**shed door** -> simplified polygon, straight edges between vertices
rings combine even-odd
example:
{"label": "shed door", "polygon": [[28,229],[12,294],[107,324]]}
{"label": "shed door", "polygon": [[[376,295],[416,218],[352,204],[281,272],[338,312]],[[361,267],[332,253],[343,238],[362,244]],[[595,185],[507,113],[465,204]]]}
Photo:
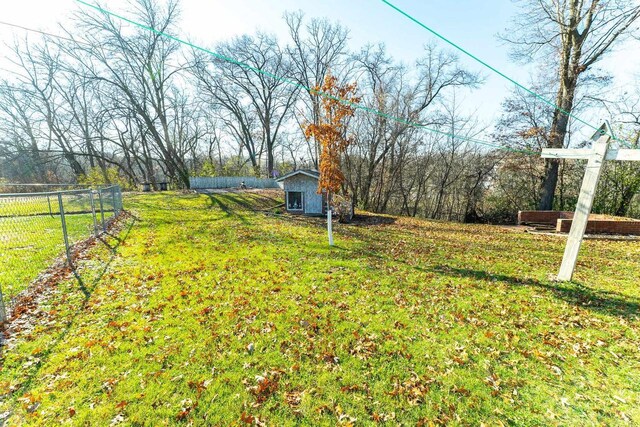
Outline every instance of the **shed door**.
{"label": "shed door", "polygon": [[287,210],[292,211],[304,211],[304,201],[303,192],[289,191],[287,193]]}

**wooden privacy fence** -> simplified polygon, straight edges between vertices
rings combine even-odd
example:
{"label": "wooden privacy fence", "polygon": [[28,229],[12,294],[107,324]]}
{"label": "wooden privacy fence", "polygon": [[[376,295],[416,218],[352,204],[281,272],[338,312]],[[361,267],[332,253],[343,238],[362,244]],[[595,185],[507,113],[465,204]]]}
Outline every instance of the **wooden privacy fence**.
{"label": "wooden privacy fence", "polygon": [[234,188],[239,188],[243,182],[249,188],[269,189],[270,188],[280,188],[278,184],[274,179],[250,177],[190,177],[190,187],[193,189],[211,189]]}

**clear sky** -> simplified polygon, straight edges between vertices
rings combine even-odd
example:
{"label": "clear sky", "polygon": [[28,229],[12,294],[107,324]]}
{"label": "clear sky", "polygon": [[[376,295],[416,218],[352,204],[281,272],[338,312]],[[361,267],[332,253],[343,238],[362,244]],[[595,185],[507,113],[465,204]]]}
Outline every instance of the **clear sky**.
{"label": "clear sky", "polygon": [[[215,42],[258,29],[286,37],[286,27],[281,17],[285,11],[303,10],[308,17],[324,17],[340,22],[351,30],[351,47],[357,49],[364,44],[384,42],[393,57],[409,63],[419,57],[424,44],[436,41],[432,35],[396,12],[379,0],[181,0],[181,19],[179,36],[207,46],[213,46]],[[506,30],[518,10],[512,0],[391,0],[399,7],[508,75],[526,85],[532,70],[509,60],[507,47],[495,35]],[[74,0],[4,0],[0,20],[11,23],[60,34],[59,26],[72,11],[82,6]],[[470,59],[463,59],[468,68],[482,72],[488,78],[482,89],[471,93],[463,94],[468,111],[476,111],[481,120],[490,121],[500,115],[500,104],[513,85]],[[635,46],[622,46],[606,67],[617,77],[614,86],[637,85],[640,72],[640,57]],[[15,36],[23,37],[26,32],[0,25],[0,40],[10,44]],[[127,0],[110,0],[102,3],[111,10],[126,15],[129,8]],[[6,67],[7,48],[2,44],[0,48],[0,67]],[[600,117],[588,118],[597,121]],[[444,46],[443,42],[437,41],[440,46]]]}

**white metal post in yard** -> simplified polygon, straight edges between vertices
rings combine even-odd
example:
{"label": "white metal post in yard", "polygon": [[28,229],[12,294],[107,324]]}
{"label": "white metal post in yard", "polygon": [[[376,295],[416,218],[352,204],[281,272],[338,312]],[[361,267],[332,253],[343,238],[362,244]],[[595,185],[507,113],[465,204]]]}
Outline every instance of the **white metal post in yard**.
{"label": "white metal post in yard", "polygon": [[331,193],[327,192],[327,224],[328,232],[329,244],[330,246],[334,246],[333,234],[332,231],[332,214],[330,198],[330,194]]}
{"label": "white metal post in yard", "polygon": [[588,220],[593,204],[597,187],[606,155],[609,147],[610,140],[610,136],[603,136],[594,144],[594,148],[588,156],[588,160],[582,185],[566,246],[563,259],[558,276],[558,280],[567,281],[571,280],[576,266],[578,254],[582,243]]}
{"label": "white metal post in yard", "polygon": [[588,161],[579,197],[568,238],[561,267],[557,279],[563,281],[571,281],[574,272],[579,251],[582,243],[593,204],[598,183],[602,170],[602,166],[606,160],[617,160],[640,161],[640,150],[634,149],[628,149],[610,148],[610,143],[612,131],[608,123],[605,123],[593,137],[594,143],[592,149],[543,149],[542,158],[573,159],[587,159]]}

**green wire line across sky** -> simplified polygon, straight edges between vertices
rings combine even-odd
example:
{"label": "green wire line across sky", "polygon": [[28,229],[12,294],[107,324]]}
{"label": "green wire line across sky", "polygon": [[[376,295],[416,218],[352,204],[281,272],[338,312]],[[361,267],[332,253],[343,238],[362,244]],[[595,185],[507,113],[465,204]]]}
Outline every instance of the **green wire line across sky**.
{"label": "green wire line across sky", "polygon": [[429,32],[438,38],[457,49],[489,69],[540,100],[569,117],[595,130],[603,135],[608,135],[614,140],[625,145],[628,149],[632,147],[628,142],[618,139],[613,133],[609,134],[598,126],[595,126],[574,115],[558,106],[553,102],[523,85],[517,81],[490,65],[473,54],[442,35],[414,17],[387,0],[380,0],[385,4],[408,19]]}
{"label": "green wire line across sky", "polygon": [[450,138],[507,151],[530,155],[538,155],[541,153],[523,149],[516,149],[477,139],[454,134],[438,130],[427,126],[385,113],[381,111],[349,100],[338,98],[330,94],[315,90],[297,82],[287,78],[275,75],[267,71],[257,68],[245,63],[196,45],[192,43],[143,24],[82,0],[74,0],[83,5],[138,27],[152,32],[192,48],[209,54],[219,59],[267,76],[285,83],[310,92],[312,91],[322,97],[333,99],[356,109],[375,114],[386,119],[421,129]]}

